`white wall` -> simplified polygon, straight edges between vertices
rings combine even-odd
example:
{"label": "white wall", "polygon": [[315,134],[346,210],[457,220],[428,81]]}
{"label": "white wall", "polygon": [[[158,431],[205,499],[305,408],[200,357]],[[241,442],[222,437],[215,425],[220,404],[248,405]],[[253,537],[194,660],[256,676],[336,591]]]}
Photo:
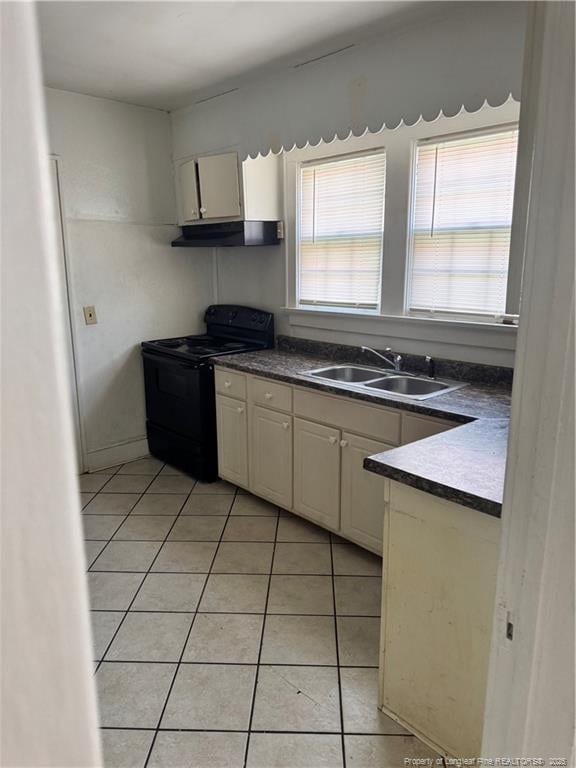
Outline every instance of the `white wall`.
{"label": "white wall", "polygon": [[324,140],[362,134],[366,128],[376,132],[384,126],[394,128],[403,122],[412,125],[421,117],[433,121],[439,114],[456,115],[463,104],[469,112],[479,109],[486,99],[492,106],[504,104],[511,92],[518,99],[520,93],[526,8],[523,2],[460,2],[456,3],[420,3],[408,20],[399,14],[397,20],[391,19],[384,33],[363,41],[357,40],[352,30],[347,41],[353,45],[342,52],[299,66],[278,65],[252,77],[232,80],[205,94],[209,97],[173,114],[175,158],[238,144],[242,156],[266,155],[271,147],[274,152]]}
{"label": "white wall", "polygon": [[33,3],[0,3],[2,123],[1,270],[1,461],[1,598],[1,650],[0,765],[12,768],[95,768],[101,764],[80,509],[73,446],[73,432],[64,335],[64,299],[59,288],[54,224],[37,30]]}
{"label": "white wall", "polygon": [[[502,533],[482,753],[485,758],[506,755],[562,759],[572,768],[575,764],[575,612],[574,357],[575,148],[574,5],[570,3],[535,3],[525,70],[526,84],[520,124],[526,128],[520,159],[528,166],[530,182],[525,248],[524,307],[520,320],[517,369],[514,384],[502,519]],[[507,636],[507,621],[514,623],[512,642]]]}
{"label": "white wall", "polygon": [[[82,433],[87,470],[131,459],[146,453],[144,388],[139,349],[140,341],[201,331],[202,310],[213,300],[212,264],[209,252],[170,248],[170,241],[178,234],[170,156],[171,150],[170,123],[167,113],[47,88],[46,93],[51,154],[58,155],[65,221],[65,230]],[[84,322],[82,306],[94,304],[99,324],[87,326]]]}

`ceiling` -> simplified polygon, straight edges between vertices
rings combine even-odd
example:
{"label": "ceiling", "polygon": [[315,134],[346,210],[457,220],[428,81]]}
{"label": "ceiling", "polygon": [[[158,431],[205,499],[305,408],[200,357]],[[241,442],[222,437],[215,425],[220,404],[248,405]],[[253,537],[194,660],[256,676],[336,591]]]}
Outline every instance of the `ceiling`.
{"label": "ceiling", "polygon": [[223,86],[232,87],[255,72],[274,67],[288,67],[373,36],[418,3],[352,0],[333,2],[235,2],[206,2],[41,2],[37,4],[41,35],[45,82],[51,87],[167,110],[186,106],[201,98],[221,92]]}

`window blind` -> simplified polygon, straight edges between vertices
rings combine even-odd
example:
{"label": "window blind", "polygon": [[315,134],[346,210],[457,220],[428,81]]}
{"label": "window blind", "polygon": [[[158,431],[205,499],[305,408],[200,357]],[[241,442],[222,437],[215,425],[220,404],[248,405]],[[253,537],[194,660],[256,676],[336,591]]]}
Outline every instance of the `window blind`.
{"label": "window blind", "polygon": [[505,311],[518,131],[512,129],[419,145],[416,153],[409,282],[409,309],[493,315],[503,315]]}
{"label": "window blind", "polygon": [[338,160],[302,165],[300,173],[300,194],[298,240],[298,299],[301,306],[314,304],[333,307],[351,307],[378,308],[380,295],[385,186],[385,152],[375,154],[351,156]]}

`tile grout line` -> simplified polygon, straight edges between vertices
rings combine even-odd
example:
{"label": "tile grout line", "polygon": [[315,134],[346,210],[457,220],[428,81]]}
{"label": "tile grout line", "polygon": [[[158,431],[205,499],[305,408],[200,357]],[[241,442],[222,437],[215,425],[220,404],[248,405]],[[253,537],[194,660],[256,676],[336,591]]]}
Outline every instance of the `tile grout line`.
{"label": "tile grout line", "polygon": [[339,704],[341,731],[342,767],[346,768],[346,761],[345,742],[342,686],[340,664],[338,628],[338,616],[336,602],[336,596],[334,567],[333,544],[332,535],[329,536],[330,544],[330,550],[332,577],[332,588],[334,616],[335,644],[337,677],[338,685]]}
{"label": "tile grout line", "polygon": [[[224,729],[164,728],[160,728],[137,726],[104,726],[99,730],[116,731],[114,730],[129,731],[157,731],[161,733],[233,733],[248,734],[248,731],[239,729]],[[253,729],[251,733],[271,735],[281,734],[300,735],[315,735],[323,736],[328,735],[339,736],[342,734],[338,731],[312,731],[278,730],[273,731],[261,729]],[[393,738],[402,739],[409,738],[418,740],[418,737],[412,734],[384,733],[377,732],[351,731],[345,735],[367,737],[384,737],[388,739]]]}
{"label": "tile grout line", "polygon": [[263,646],[263,642],[267,619],[268,611],[268,606],[272,580],[278,533],[280,517],[279,508],[277,507],[276,525],[272,553],[272,558],[270,564],[270,572],[268,576],[268,581],[260,639],[258,656],[256,666],[256,672],[254,681],[246,742],[244,754],[243,768],[246,768],[248,759],[250,740],[256,700]]}
{"label": "tile grout line", "polygon": [[180,655],[162,708],[146,758],[143,768],[147,768],[156,742],[157,736],[160,730],[160,726],[177,677],[188,642],[198,614],[200,605],[204,595],[211,573],[230,515],[238,494],[238,490],[236,487],[226,520],[226,522],[222,529],[204,583],[199,595],[192,620],[184,641]]}
{"label": "tile grout line", "polygon": [[[198,543],[213,544],[217,542],[213,540],[191,541],[186,541],[170,539],[167,542],[162,539],[148,539],[142,540],[116,539],[110,540],[114,542],[131,543]],[[210,575],[259,576],[265,576],[270,574],[260,571],[212,571]],[[312,577],[316,578],[325,577],[330,577],[330,574],[322,573],[296,572],[281,572],[273,572],[273,576],[279,576]],[[89,572],[112,573],[144,573],[147,571],[129,570],[103,569],[96,569]],[[179,571],[171,570],[169,571],[153,571],[156,573],[162,573],[167,574],[171,573],[184,574],[203,574],[209,571],[193,571],[187,570]],[[368,576],[358,576],[355,574],[339,574],[338,577],[343,576],[346,578],[379,578]],[[253,542],[258,544],[263,542]]]}
{"label": "tile grout line", "polygon": [[[116,534],[130,515],[135,506],[139,503],[146,493],[147,490],[160,473],[164,465],[163,464],[156,474],[151,476],[152,478],[144,490],[139,496],[127,513],[123,514],[123,518],[116,529],[115,528],[105,545],[93,561],[88,567],[87,572],[101,572],[99,571],[90,571],[90,570],[97,560],[105,551]],[[107,481],[101,490],[96,493],[93,499],[88,503],[90,503],[101,493],[106,491],[103,490],[109,481]],[[93,539],[85,539],[87,542]],[[84,513],[88,515],[93,513]],[[82,511],[82,517],[84,514],[82,509]]]}
{"label": "tile grout line", "polygon": [[[115,530],[114,530],[103,548],[90,564],[87,569],[87,572],[105,550],[110,542],[129,516],[134,508],[142,499],[150,486],[159,475],[167,464],[163,463],[156,473],[151,476],[152,478],[142,493],[130,508],[128,512],[123,515],[123,519]],[[116,471],[94,495],[92,499],[80,510],[82,518],[86,514],[94,514],[92,513],[85,513],[84,511],[89,505],[93,501],[102,493],[106,493],[105,489],[107,484],[115,477],[123,466],[123,464],[118,466]],[[87,541],[98,539],[85,539]],[[93,475],[97,476],[98,472]]]}
{"label": "tile grout line", "polygon": [[[155,562],[174,525],[180,516],[182,509],[186,503],[196,484],[195,481],[191,490],[175,518],[159,548],[151,562],[147,571],[137,573],[143,573],[143,577],[123,616],[106,647],[103,654],[96,667],[94,674],[96,674],[104,661],[105,657],[109,650],[125,620]],[[147,490],[159,475],[165,465],[165,463],[152,478],[146,489],[141,495],[136,504],[145,496]],[[98,556],[99,557],[106,549],[107,545],[113,540],[111,538]],[[87,571],[92,573],[103,572],[101,571]]]}
{"label": "tile grout line", "polygon": [[[260,616],[264,614],[252,611],[198,611],[198,613],[209,615],[225,615]],[[319,614],[303,613],[278,613],[270,612],[266,614],[270,616],[313,617],[327,618],[334,617],[332,613]],[[188,610],[161,610],[145,609],[139,610],[138,609],[130,611],[137,613],[181,614],[186,613],[193,613],[196,611]],[[354,618],[363,619],[367,618],[380,619],[380,616],[375,615],[357,614],[339,614],[337,618]],[[92,612],[124,613],[125,609],[92,609]],[[231,575],[229,574],[190,573],[186,572],[187,575],[207,576],[210,575]],[[92,571],[99,573],[108,573],[105,571]],[[135,572],[135,573],[149,575],[144,572]],[[268,574],[255,574],[259,576],[265,576]],[[118,572],[121,573],[133,573],[131,572]],[[344,667],[353,665],[342,665]],[[172,575],[170,573],[163,575]],[[158,573],[154,572],[151,575]]]}
{"label": "tile grout line", "polygon": [[[181,661],[180,666],[248,666],[253,667],[257,665],[253,662],[219,661]],[[260,662],[260,667],[274,667],[278,666],[287,667],[307,667],[335,669],[337,664],[310,663],[296,662]],[[173,664],[178,663],[172,660],[150,660],[124,658],[120,659],[105,659],[107,664],[118,664],[122,663],[139,664]],[[342,669],[378,669],[378,665],[357,665],[350,664],[346,665],[342,665]],[[242,614],[232,614],[239,616],[256,615],[261,616],[264,614]],[[188,611],[179,613],[185,615],[196,613],[193,611]],[[222,615],[220,614],[206,614],[199,611],[200,616],[211,615]],[[130,613],[152,613],[148,611],[139,611],[141,612],[130,611]],[[328,615],[321,618],[330,618]]]}

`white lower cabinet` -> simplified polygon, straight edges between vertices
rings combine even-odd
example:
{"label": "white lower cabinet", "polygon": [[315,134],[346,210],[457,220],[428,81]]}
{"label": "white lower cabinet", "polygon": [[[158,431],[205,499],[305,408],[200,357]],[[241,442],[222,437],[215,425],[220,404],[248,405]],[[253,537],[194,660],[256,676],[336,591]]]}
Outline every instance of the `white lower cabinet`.
{"label": "white lower cabinet", "polygon": [[295,418],[294,423],[294,510],[314,521],[335,531],[339,530],[340,516],[340,431],[334,428]]}
{"label": "white lower cabinet", "polygon": [[248,486],[248,467],[247,410],[245,402],[222,396],[217,396],[216,400],[217,410],[217,428],[219,473],[222,478],[236,484],[243,486]]}
{"label": "white lower cabinet", "polygon": [[218,367],[216,375],[219,471],[222,478],[239,485],[283,508],[297,513],[376,553],[382,553],[383,522],[389,499],[390,480],[363,469],[364,458],[396,447],[401,442],[411,441],[451,428],[450,422],[407,413],[383,406],[360,403],[345,397],[315,392],[268,379]]}
{"label": "white lower cabinet", "polygon": [[292,509],[292,502],[293,473],[292,468],[293,457],[292,434],[292,416],[257,406],[250,406],[250,433],[249,442],[250,464],[250,490],[255,494],[263,497],[284,508]]}
{"label": "white lower cabinet", "polygon": [[389,498],[390,480],[364,470],[363,462],[366,457],[386,451],[394,446],[344,432],[341,441],[342,452],[341,477],[341,521],[341,534],[378,553],[382,553],[384,510]]}

